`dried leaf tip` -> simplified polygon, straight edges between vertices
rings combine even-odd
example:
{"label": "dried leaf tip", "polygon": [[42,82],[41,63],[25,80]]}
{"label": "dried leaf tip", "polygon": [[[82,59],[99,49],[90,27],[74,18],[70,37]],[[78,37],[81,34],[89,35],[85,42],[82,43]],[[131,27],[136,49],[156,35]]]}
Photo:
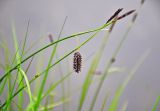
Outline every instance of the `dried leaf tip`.
{"label": "dried leaf tip", "polygon": [[123,9],[124,8],[119,8],[107,21],[106,23],[110,22],[110,21],[116,17]]}
{"label": "dried leaf tip", "polygon": [[79,52],[75,52],[74,54],[73,61],[73,70],[77,73],[79,73],[81,71],[82,61],[82,57],[80,53]]}

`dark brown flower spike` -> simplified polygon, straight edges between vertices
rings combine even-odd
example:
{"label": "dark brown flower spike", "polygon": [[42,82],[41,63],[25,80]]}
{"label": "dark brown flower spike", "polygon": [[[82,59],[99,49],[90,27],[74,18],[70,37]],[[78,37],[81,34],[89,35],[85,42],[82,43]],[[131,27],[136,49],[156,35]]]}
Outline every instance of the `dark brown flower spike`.
{"label": "dark brown flower spike", "polygon": [[145,0],[141,0],[141,5],[144,4]]}
{"label": "dark brown flower spike", "polygon": [[107,23],[114,19],[123,9],[124,8],[119,8],[108,20],[106,23]]}
{"label": "dark brown flower spike", "polygon": [[132,11],[129,11],[124,14],[120,16],[119,16],[117,20],[119,20],[133,13],[134,12],[136,11],[134,10],[130,10]]}
{"label": "dark brown flower spike", "polygon": [[53,42],[53,39],[52,34],[49,34],[48,36],[51,43]]}
{"label": "dark brown flower spike", "polygon": [[113,58],[111,59],[111,63],[113,63],[117,60],[114,58]]}
{"label": "dark brown flower spike", "polygon": [[74,54],[73,61],[73,70],[77,73],[79,73],[81,70],[82,61],[82,57],[80,53],[79,52],[75,52]]}

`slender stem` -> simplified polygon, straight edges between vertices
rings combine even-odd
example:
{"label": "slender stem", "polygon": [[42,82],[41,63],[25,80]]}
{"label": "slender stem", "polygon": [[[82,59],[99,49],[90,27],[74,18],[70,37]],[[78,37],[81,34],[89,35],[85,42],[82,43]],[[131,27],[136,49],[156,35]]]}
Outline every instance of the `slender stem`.
{"label": "slender stem", "polygon": [[[39,92],[37,99],[37,101],[34,107],[35,109],[33,110],[37,111],[40,103],[41,101],[41,97],[44,89],[45,83],[46,83],[49,71],[49,70],[50,69],[46,70],[44,77],[42,81],[42,82]],[[50,67],[53,59],[56,52],[56,51],[58,44],[57,42],[53,50],[48,63],[47,67]],[[60,36],[62,32],[64,25],[66,21],[66,18],[64,22],[64,23],[60,32],[59,36],[58,37],[58,41],[60,38]]]}
{"label": "slender stem", "polygon": [[97,99],[100,91],[105,80],[108,74],[108,70],[112,65],[113,64],[112,59],[115,59],[117,56],[119,52],[122,47],[123,44],[126,39],[128,34],[132,27],[133,23],[133,20],[129,25],[126,32],[125,33],[123,37],[115,50],[111,58],[106,65],[105,72],[104,70],[104,75],[102,76],[100,81],[96,90],[91,104],[90,109],[89,111],[92,111],[95,105]]}

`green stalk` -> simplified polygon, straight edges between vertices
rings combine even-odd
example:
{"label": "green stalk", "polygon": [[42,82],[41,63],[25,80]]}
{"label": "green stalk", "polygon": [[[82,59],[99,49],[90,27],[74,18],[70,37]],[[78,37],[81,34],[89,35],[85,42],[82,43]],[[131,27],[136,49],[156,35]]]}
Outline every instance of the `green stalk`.
{"label": "green stalk", "polygon": [[[20,81],[21,84],[21,81],[23,78],[24,76],[28,90],[29,97],[30,99],[31,104],[32,102],[32,97],[29,83],[28,79],[26,75],[22,69],[21,66],[18,66],[18,72],[17,73],[18,77],[18,81]],[[12,33],[13,31],[13,36],[15,45],[16,53],[17,51],[16,56],[17,63],[18,65],[21,61],[22,57],[20,57],[19,53],[18,49],[19,50],[17,39],[16,33],[14,25],[13,24]],[[19,99],[18,105],[22,107],[23,107],[23,93],[20,93],[20,95],[18,99]],[[12,89],[12,91],[10,91],[10,97],[9,98],[12,96],[13,90],[15,86],[15,81]],[[11,100],[9,99],[7,104],[6,107],[6,109],[9,104],[10,104]],[[21,85],[20,83],[21,88],[23,85],[24,87],[23,81]],[[19,74],[21,75],[18,75]]]}
{"label": "green stalk", "polygon": [[[12,24],[12,29],[13,37],[15,48],[15,52],[17,52],[16,55],[16,64],[18,64],[20,63],[22,58],[20,56],[18,42],[16,33],[16,29],[14,24]],[[22,91],[18,97],[18,105],[22,107],[23,107],[23,93]],[[19,82],[22,78],[21,72],[20,74],[19,71],[21,70],[21,66],[19,64],[18,69],[19,69],[17,72],[18,76],[18,80]],[[23,82],[20,86],[22,87],[24,85]]]}
{"label": "green stalk", "polygon": [[154,105],[152,109],[152,111],[157,111],[158,106],[160,102],[160,96],[158,96]]}
{"label": "green stalk", "polygon": [[[2,69],[6,72],[10,69],[9,62],[9,55],[10,55],[9,51],[10,53],[7,43],[4,43],[7,41],[2,41],[1,43],[0,41],[0,45],[3,50],[4,48],[4,62],[7,63],[3,65],[2,63]],[[0,89],[0,96],[1,94],[2,93],[5,86],[7,82],[8,79],[8,83],[9,91],[10,93],[11,85],[11,80],[9,76],[7,77],[9,78],[6,78]]]}
{"label": "green stalk", "polygon": [[[60,39],[62,32],[66,23],[68,17],[66,16],[63,24],[59,34],[58,37],[58,41]],[[65,95],[65,86],[63,80],[61,84],[62,93],[62,97],[66,96]],[[63,71],[62,73],[61,63],[59,63],[59,67],[61,79],[63,76]],[[65,104],[63,104],[62,108],[63,106],[63,111],[65,111],[66,107],[65,109]],[[58,53],[57,51],[57,55],[58,57]]]}
{"label": "green stalk", "polygon": [[[48,109],[46,110],[49,110],[60,105],[65,103],[66,102],[70,101],[70,99],[66,98],[64,99],[63,99],[53,104],[49,104],[46,108]],[[41,107],[40,110],[40,111],[44,111],[45,109],[45,107]]]}
{"label": "green stalk", "polygon": [[112,57],[108,63],[107,63],[103,76],[102,76],[97,88],[95,93],[91,104],[90,109],[89,111],[92,111],[95,105],[97,99],[100,91],[102,87],[103,83],[105,80],[108,74],[108,71],[112,64],[113,63],[112,60],[115,59],[120,50],[122,46],[122,45],[127,37],[128,34],[131,29],[132,26],[134,22],[133,20],[129,25],[126,32],[125,33],[122,39],[118,45],[115,51],[112,56]]}
{"label": "green stalk", "polygon": [[116,91],[115,95],[108,110],[109,111],[117,111],[120,98],[122,94],[128,83],[131,79],[133,76],[144,62],[147,57],[149,53],[149,51],[148,51],[144,53],[140,58],[133,68],[129,73],[124,82],[120,85]]}
{"label": "green stalk", "polygon": [[[41,99],[44,87],[46,83],[47,78],[49,73],[49,69],[46,70],[43,80],[42,81],[42,82],[39,92],[37,100],[36,104],[35,102],[34,110],[37,111],[40,103],[41,101]],[[57,49],[58,44],[57,42],[52,52],[51,56],[49,60],[48,66],[46,67],[50,67],[53,59],[56,52],[56,48]],[[64,23],[60,32],[59,36],[58,37],[58,41],[60,38],[60,36],[63,29],[64,25],[66,21],[66,18],[64,22]]]}
{"label": "green stalk", "polygon": [[[87,94],[90,86],[91,84],[91,82],[93,78],[92,73],[95,72],[95,71],[97,68],[99,64],[100,60],[102,56],[106,45],[108,41],[111,30],[109,30],[109,33],[108,31],[102,42],[102,45],[101,45],[99,50],[96,54],[91,64],[92,64],[90,67],[86,77],[82,88],[81,95],[79,101],[78,109],[76,110],[81,111],[83,105]],[[114,25],[116,21],[117,20],[113,20],[112,23],[113,23],[111,27],[111,29]]]}
{"label": "green stalk", "polygon": [[105,106],[108,98],[108,92],[105,97],[101,107],[100,110],[100,111],[104,111]]}
{"label": "green stalk", "polygon": [[28,88],[28,92],[30,101],[30,103],[33,103],[32,97],[31,90],[30,86],[29,81],[25,73],[22,69],[19,69],[20,72],[23,76],[25,80],[27,88]]}
{"label": "green stalk", "polygon": [[[67,96],[70,97],[71,96],[70,91],[71,93],[71,83],[69,82],[71,82],[70,78],[71,80],[70,76],[67,81]],[[68,63],[67,68],[68,69],[67,72],[70,72],[70,68],[69,59],[67,59],[67,65]],[[69,111],[70,111],[70,105],[71,105],[69,101],[66,106],[66,110]]]}
{"label": "green stalk", "polygon": [[18,110],[19,111],[23,111],[23,108],[16,103],[17,102],[13,100],[12,102],[14,103]]}
{"label": "green stalk", "polygon": [[68,73],[68,74],[64,76],[58,81],[49,87],[49,88],[44,94],[42,98],[42,99],[46,97],[48,95],[60,84],[65,80],[67,79],[65,78],[68,78],[71,74],[71,72]]}
{"label": "green stalk", "polygon": [[25,49],[27,39],[28,35],[29,26],[30,24],[30,20],[28,20],[27,29],[26,30],[24,42],[22,47],[22,51],[21,58],[23,57]]}
{"label": "green stalk", "polygon": [[121,111],[126,111],[127,109],[128,103],[129,102],[125,101],[122,106]]}
{"label": "green stalk", "polygon": [[[92,65],[90,67],[84,82],[83,85],[80,98],[79,101],[78,109],[76,110],[81,111],[82,107],[84,102],[89,88],[92,80],[92,76],[93,78],[92,74],[96,69],[97,68],[101,57],[103,52],[104,46],[104,45],[103,43],[100,49],[102,50],[98,51],[98,52],[92,62]],[[108,37],[106,37],[104,41],[107,41],[108,39]]]}

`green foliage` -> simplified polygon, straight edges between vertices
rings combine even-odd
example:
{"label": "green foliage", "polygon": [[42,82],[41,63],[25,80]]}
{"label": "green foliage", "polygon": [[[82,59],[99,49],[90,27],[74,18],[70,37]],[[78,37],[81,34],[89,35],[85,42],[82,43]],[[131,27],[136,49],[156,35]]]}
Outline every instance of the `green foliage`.
{"label": "green foliage", "polygon": [[156,101],[153,106],[152,111],[157,111],[157,108],[160,102],[160,96],[158,96],[156,100]]}

